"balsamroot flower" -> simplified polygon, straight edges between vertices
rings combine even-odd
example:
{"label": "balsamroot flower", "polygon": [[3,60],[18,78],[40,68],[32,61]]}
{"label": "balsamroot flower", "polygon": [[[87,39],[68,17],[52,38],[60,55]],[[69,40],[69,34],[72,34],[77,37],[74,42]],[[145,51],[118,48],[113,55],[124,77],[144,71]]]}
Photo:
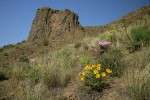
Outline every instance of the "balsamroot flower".
{"label": "balsamroot flower", "polygon": [[101,75],[103,76],[101,77],[103,77],[107,76],[106,75],[105,71],[104,73],[103,71]]}
{"label": "balsamroot flower", "polygon": [[110,82],[109,77],[112,72],[110,69],[104,67],[100,64],[95,64],[91,65],[86,65],[79,74],[80,76],[80,81],[81,81],[86,84],[82,84],[84,85],[89,89],[100,91],[106,87],[107,86],[109,86]]}
{"label": "balsamroot flower", "polygon": [[109,30],[110,33],[115,33],[117,31],[115,30]]}
{"label": "balsamroot flower", "polygon": [[81,81],[84,81],[84,77],[81,77]]}
{"label": "balsamroot flower", "polygon": [[112,73],[112,70],[111,70],[107,68],[106,71],[108,74]]}
{"label": "balsamroot flower", "polygon": [[101,69],[101,64],[97,64],[97,68],[96,66],[97,70],[99,70]]}
{"label": "balsamroot flower", "polygon": [[85,76],[86,72],[82,72],[81,75],[84,76]]}
{"label": "balsamroot flower", "polygon": [[84,69],[85,70],[90,70],[92,68],[88,65],[86,65]]}
{"label": "balsamroot flower", "polygon": [[95,68],[97,66],[93,64],[92,67],[93,68]]}
{"label": "balsamroot flower", "polygon": [[98,70],[96,68],[93,72],[95,75],[98,74]]}
{"label": "balsamroot flower", "polygon": [[96,78],[100,78],[100,74],[96,74]]}

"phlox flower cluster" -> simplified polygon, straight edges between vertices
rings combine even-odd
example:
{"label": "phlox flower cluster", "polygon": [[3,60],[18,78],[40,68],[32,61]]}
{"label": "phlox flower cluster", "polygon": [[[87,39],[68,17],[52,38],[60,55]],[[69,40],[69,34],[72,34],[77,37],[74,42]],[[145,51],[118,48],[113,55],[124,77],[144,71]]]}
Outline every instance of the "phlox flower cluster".
{"label": "phlox flower cluster", "polygon": [[107,47],[113,44],[111,43],[113,42],[109,42],[105,41],[106,42],[99,42],[98,44],[103,47]]}

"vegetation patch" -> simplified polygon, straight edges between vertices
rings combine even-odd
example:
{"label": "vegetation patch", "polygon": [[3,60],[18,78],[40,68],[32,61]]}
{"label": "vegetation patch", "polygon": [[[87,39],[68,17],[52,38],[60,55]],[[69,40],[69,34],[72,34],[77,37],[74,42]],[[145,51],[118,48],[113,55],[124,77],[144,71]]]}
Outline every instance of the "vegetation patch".
{"label": "vegetation patch", "polygon": [[2,80],[9,79],[6,77],[6,73],[2,71],[0,71],[0,81]]}
{"label": "vegetation patch", "polygon": [[135,50],[137,50],[144,46],[146,46],[150,44],[150,29],[142,27],[134,27],[136,28],[132,28],[131,32],[131,36],[133,44],[131,45],[134,47],[131,47]]}
{"label": "vegetation patch", "polygon": [[99,56],[98,63],[102,63],[100,64],[104,65],[105,68],[109,68],[113,70],[112,76],[121,76],[122,75],[125,68],[124,69],[124,64],[122,60],[121,60],[123,56],[120,50],[116,48],[109,48],[107,52],[103,53],[100,57]]}
{"label": "vegetation patch", "polygon": [[109,86],[110,83],[109,78],[109,77],[112,72],[113,71],[107,68],[106,69],[102,66],[100,65],[102,64],[96,64],[98,65],[93,64],[92,66],[88,65],[85,66],[82,72],[79,73],[79,74],[81,77],[81,81],[84,81],[84,85],[87,90],[90,91],[94,90],[97,91],[101,91],[105,88]]}
{"label": "vegetation patch", "polygon": [[29,68],[29,69],[27,73],[27,78],[34,84],[38,82],[39,78],[39,71],[37,69],[33,68]]}

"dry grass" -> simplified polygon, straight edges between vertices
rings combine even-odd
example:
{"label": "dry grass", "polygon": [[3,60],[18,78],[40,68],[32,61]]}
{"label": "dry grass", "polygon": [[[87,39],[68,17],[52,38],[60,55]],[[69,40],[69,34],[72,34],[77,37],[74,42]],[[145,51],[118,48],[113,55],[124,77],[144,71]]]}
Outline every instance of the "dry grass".
{"label": "dry grass", "polygon": [[7,72],[8,77],[9,77],[19,80],[23,80],[25,77],[27,73],[28,67],[29,69],[29,64],[28,63],[24,63],[23,61],[23,63],[19,63],[18,61],[18,63],[14,62],[10,64],[9,67],[8,71]]}
{"label": "dry grass", "polygon": [[146,47],[144,48],[140,51],[133,54],[130,57],[127,62],[128,62],[127,71],[125,75],[126,79],[127,94],[129,94],[132,99],[135,100],[149,100],[150,96],[150,59],[149,61],[150,53],[150,47]]}

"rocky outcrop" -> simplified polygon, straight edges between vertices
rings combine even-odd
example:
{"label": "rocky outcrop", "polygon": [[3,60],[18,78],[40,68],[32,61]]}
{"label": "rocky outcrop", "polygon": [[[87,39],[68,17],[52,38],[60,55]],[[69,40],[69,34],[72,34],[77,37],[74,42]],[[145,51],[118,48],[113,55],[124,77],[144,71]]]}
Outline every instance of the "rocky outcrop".
{"label": "rocky outcrop", "polygon": [[34,20],[33,21],[31,29],[27,42],[39,45],[43,44],[48,45],[53,48],[60,48],[70,43],[74,43],[81,40],[82,39],[86,36],[97,36],[97,34],[100,34],[104,32],[104,31],[108,31],[110,29],[116,29],[118,30],[124,28],[124,23],[126,26],[127,27],[131,25],[138,25],[142,22],[146,25],[148,26],[150,17],[150,6],[146,6],[144,7],[139,9],[128,14],[124,16],[118,20],[102,26],[98,26],[92,27],[93,26],[88,27],[84,27],[80,26],[80,24],[78,20],[78,15],[74,13],[67,9],[66,9],[62,11],[56,10],[46,7],[41,8],[37,10],[36,16]]}
{"label": "rocky outcrop", "polygon": [[40,44],[39,45],[46,42],[53,48],[60,48],[66,44],[71,43],[73,43],[81,39],[84,35],[83,29],[80,25],[79,21],[78,20],[78,15],[74,13],[67,9],[66,9],[62,11],[51,9],[47,7],[43,7],[43,8],[37,10],[35,19],[33,21],[30,33],[27,41],[30,43],[36,44]]}

